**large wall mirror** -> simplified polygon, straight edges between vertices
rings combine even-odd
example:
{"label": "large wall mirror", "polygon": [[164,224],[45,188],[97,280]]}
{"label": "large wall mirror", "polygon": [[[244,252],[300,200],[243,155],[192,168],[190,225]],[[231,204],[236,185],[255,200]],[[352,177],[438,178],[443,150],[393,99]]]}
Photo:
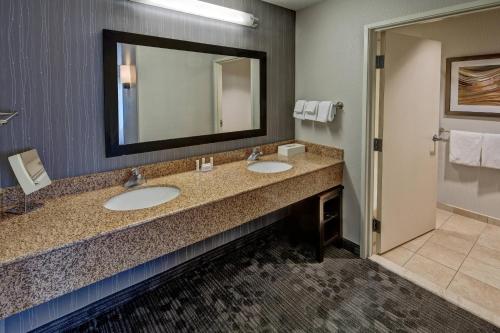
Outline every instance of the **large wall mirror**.
{"label": "large wall mirror", "polygon": [[266,135],[266,54],[261,52],[114,31],[103,30],[104,50],[104,71],[106,150],[107,157],[186,146]]}

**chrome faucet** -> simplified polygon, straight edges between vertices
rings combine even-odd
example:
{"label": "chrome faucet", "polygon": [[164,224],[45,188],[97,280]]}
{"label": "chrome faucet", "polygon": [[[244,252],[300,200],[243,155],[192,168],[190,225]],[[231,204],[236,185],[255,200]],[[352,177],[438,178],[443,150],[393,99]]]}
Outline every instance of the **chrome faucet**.
{"label": "chrome faucet", "polygon": [[263,152],[261,152],[260,147],[254,147],[251,154],[247,159],[247,161],[250,162],[255,161],[259,159],[259,157],[263,155]]}
{"label": "chrome faucet", "polygon": [[132,175],[124,185],[125,188],[131,188],[140,185],[144,184],[146,182],[146,178],[140,172],[139,168],[137,167],[131,169]]}

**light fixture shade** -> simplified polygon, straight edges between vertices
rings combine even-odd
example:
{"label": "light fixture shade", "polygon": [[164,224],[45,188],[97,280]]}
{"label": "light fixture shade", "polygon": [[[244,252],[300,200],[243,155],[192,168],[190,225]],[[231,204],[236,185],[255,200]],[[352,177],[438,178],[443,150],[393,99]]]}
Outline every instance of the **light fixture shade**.
{"label": "light fixture shade", "polygon": [[213,19],[220,20],[256,28],[258,24],[258,18],[254,17],[252,14],[225,7],[216,5],[201,1],[195,0],[129,0],[131,1],[145,4],[164,8],[172,10],[186,13],[205,17]]}

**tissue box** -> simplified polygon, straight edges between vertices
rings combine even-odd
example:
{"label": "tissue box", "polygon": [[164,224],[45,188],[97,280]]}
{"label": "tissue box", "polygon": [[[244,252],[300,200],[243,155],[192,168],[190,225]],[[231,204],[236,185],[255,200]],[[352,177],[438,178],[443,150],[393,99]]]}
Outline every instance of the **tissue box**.
{"label": "tissue box", "polygon": [[293,143],[294,144],[289,144],[278,146],[278,154],[284,156],[290,157],[298,154],[305,153],[305,146],[301,144]]}

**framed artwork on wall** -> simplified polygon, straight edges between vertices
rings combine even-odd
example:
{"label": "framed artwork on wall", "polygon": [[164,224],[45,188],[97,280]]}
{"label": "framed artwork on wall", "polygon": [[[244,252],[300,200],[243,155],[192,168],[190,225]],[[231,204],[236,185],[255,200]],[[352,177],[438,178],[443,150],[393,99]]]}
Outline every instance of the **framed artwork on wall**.
{"label": "framed artwork on wall", "polygon": [[445,111],[446,115],[500,117],[500,54],[491,54],[487,55],[482,55],[452,58],[448,58],[446,62],[446,100]]}

